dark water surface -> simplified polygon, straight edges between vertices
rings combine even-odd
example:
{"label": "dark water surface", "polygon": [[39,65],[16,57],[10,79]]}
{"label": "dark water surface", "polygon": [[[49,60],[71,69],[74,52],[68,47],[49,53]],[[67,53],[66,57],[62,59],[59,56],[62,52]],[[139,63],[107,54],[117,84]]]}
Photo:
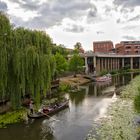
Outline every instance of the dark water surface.
{"label": "dark water surface", "polygon": [[81,91],[75,93],[71,93],[67,95],[66,95],[70,100],[69,104],[69,108],[63,110],[58,113],[52,117],[53,118],[47,119],[45,118],[36,120],[32,120],[27,124],[17,124],[11,125],[4,129],[0,129],[0,140],[84,140],[90,129],[92,128],[93,124],[93,120],[99,119],[97,118],[101,116],[102,116],[107,107],[107,106],[111,99],[112,94],[109,93],[115,90],[115,86],[118,90],[121,86],[128,84],[133,78],[137,74],[126,74],[128,75],[115,76],[113,77],[112,82],[106,83],[91,83],[78,87],[82,89],[81,90]]}

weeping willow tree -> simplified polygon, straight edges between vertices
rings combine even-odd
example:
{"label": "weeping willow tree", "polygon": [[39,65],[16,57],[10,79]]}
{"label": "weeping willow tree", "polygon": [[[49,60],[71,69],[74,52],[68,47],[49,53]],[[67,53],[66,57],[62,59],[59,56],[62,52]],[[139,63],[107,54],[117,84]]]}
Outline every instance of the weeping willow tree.
{"label": "weeping willow tree", "polygon": [[50,86],[51,82],[53,76],[55,72],[56,65],[55,64],[55,59],[51,54],[51,50],[52,42],[49,36],[45,33],[41,31],[37,31],[21,28],[12,28],[8,18],[2,13],[0,13],[0,98],[4,100],[7,96],[10,100],[13,108],[19,108],[21,104],[21,97],[28,93],[35,101],[38,106],[39,104],[42,96],[46,96],[46,92],[50,89],[51,85]]}

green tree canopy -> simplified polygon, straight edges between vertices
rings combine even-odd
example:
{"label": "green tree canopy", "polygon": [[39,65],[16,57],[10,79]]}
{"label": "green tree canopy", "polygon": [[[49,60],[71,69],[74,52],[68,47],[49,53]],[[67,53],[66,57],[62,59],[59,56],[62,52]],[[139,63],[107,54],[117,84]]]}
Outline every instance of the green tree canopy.
{"label": "green tree canopy", "polygon": [[79,42],[77,42],[74,46],[74,53],[83,53],[84,51],[84,50],[81,43]]}
{"label": "green tree canopy", "polygon": [[9,98],[12,103],[12,108],[16,108],[20,107],[21,103],[21,97],[28,93],[34,99],[37,104],[39,104],[41,96],[45,96],[48,89],[49,90],[50,89],[51,79],[54,75],[56,66],[55,62],[55,58],[51,55],[52,40],[50,38],[45,32],[20,28],[12,28],[12,27],[7,16],[2,13],[0,13],[0,98],[2,99]]}
{"label": "green tree canopy", "polygon": [[52,54],[56,55],[56,53],[58,53],[64,56],[65,57],[67,57],[68,53],[69,53],[64,45],[60,44],[60,45],[53,44],[52,47]]}
{"label": "green tree canopy", "polygon": [[84,61],[78,54],[74,54],[70,60],[69,65],[70,72],[71,71],[75,72],[74,73],[74,76],[75,78],[78,71],[79,73],[80,69],[81,71],[84,64]]}
{"label": "green tree canopy", "polygon": [[68,66],[68,64],[66,60],[63,56],[64,55],[59,54],[61,53],[56,53],[55,57],[56,65],[56,74],[59,75],[63,73],[63,72],[67,70]]}

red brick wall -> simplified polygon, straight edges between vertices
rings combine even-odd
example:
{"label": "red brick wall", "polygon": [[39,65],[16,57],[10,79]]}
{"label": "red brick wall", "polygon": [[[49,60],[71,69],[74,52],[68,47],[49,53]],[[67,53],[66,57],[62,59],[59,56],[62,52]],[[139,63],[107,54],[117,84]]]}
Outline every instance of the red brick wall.
{"label": "red brick wall", "polygon": [[113,43],[110,41],[100,41],[96,42],[93,42],[93,51],[96,52],[103,53],[107,53],[112,52],[113,47]]}
{"label": "red brick wall", "polygon": [[128,42],[128,44],[126,43],[120,42],[122,43],[119,43],[115,45],[116,53],[119,54],[124,54],[125,55],[130,54],[131,56],[131,54],[135,55],[136,54],[140,54],[140,43],[132,43]]}

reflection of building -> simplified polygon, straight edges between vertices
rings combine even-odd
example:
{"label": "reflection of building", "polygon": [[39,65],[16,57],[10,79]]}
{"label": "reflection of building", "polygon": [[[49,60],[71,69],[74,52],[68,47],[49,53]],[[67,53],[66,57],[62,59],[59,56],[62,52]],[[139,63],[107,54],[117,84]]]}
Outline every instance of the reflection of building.
{"label": "reflection of building", "polygon": [[115,45],[116,53],[119,54],[123,54],[125,55],[130,54],[134,54],[132,55],[136,54],[140,54],[140,41],[121,41],[121,42]]}
{"label": "reflection of building", "polygon": [[111,41],[95,41],[97,42],[93,42],[93,49],[95,53],[112,53],[113,51],[113,47],[114,49],[113,44],[113,42]]}

